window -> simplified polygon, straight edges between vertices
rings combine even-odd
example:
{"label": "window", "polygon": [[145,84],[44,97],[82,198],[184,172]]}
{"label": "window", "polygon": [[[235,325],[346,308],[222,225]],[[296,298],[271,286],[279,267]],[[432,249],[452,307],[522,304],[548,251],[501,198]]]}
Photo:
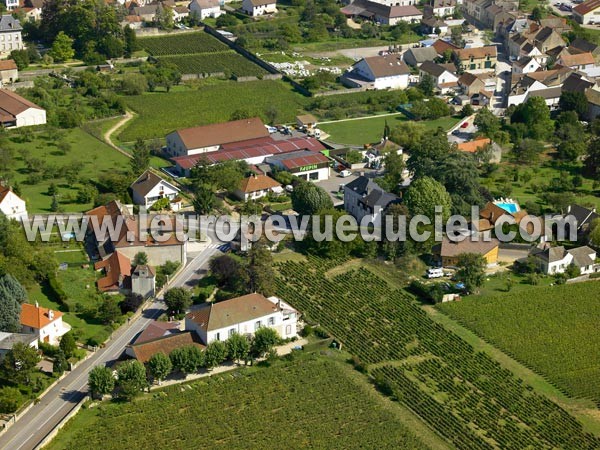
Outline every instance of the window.
{"label": "window", "polygon": [[270,317],[268,320],[268,325],[271,326],[275,325],[275,321],[274,317]]}
{"label": "window", "polygon": [[319,175],[318,172],[313,172],[309,174],[309,179],[312,180],[317,180],[319,179]]}
{"label": "window", "polygon": [[215,335],[215,339],[218,341],[220,341],[220,333],[216,333]]}
{"label": "window", "polygon": [[229,331],[229,337],[230,337],[236,332],[235,328],[231,328]]}
{"label": "window", "polygon": [[291,325],[287,325],[286,328],[286,335],[290,335],[292,331],[291,330]]}
{"label": "window", "polygon": [[261,326],[261,321],[257,321],[256,323],[255,321],[255,327],[254,325],[255,331],[259,329]]}

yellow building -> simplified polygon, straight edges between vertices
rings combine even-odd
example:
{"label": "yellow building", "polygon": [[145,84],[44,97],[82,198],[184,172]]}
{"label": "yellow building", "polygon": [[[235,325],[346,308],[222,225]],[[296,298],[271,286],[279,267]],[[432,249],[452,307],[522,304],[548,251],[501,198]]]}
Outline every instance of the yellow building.
{"label": "yellow building", "polygon": [[469,236],[459,242],[452,241],[445,235],[442,242],[433,252],[441,262],[443,267],[449,267],[456,266],[460,255],[467,253],[472,253],[480,255],[484,257],[488,265],[493,265],[497,263],[499,247],[499,241],[493,237],[486,241],[481,235],[477,236]]}

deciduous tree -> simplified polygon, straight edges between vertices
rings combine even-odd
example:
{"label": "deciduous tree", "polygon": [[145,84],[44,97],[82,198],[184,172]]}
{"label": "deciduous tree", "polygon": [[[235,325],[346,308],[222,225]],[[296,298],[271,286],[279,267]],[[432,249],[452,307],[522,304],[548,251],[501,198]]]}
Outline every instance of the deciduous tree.
{"label": "deciduous tree", "polygon": [[77,349],[77,345],[74,337],[72,332],[68,332],[62,336],[60,340],[59,347],[63,352],[66,358],[70,358],[74,356]]}
{"label": "deciduous tree", "polygon": [[136,396],[148,386],[146,375],[146,369],[143,364],[136,360],[129,360],[118,366],[117,373],[117,384],[119,391],[119,396],[130,399]]}
{"label": "deciduous tree", "polygon": [[158,352],[151,356],[148,362],[148,366],[149,372],[153,379],[157,380],[159,384],[163,380],[172,372],[173,366],[170,358],[166,354],[162,352]]}
{"label": "deciduous tree", "polygon": [[226,346],[223,342],[219,341],[214,341],[208,344],[204,352],[204,366],[209,370],[217,366],[226,360],[227,354],[227,350]]}
{"label": "deciduous tree", "polygon": [[256,357],[260,357],[268,352],[276,345],[280,342],[280,338],[276,330],[272,328],[266,327],[260,327],[255,333],[251,345],[251,351]]}
{"label": "deciduous tree", "polygon": [[189,290],[181,287],[176,287],[171,289],[170,289],[165,293],[164,298],[165,303],[169,311],[176,312],[183,312],[187,310],[190,306],[192,302],[191,298],[191,294]]}
{"label": "deciduous tree", "polygon": [[22,383],[29,383],[32,373],[37,370],[35,365],[40,361],[40,357],[36,349],[21,342],[18,342],[13,345],[12,349],[8,351],[3,360],[3,367],[7,378]]}
{"label": "deciduous tree", "polygon": [[227,354],[229,358],[237,363],[241,360],[245,360],[249,354],[250,348],[250,343],[246,337],[238,333],[234,333],[227,339],[226,344]]}
{"label": "deciduous tree", "polygon": [[113,392],[115,385],[115,379],[112,370],[109,368],[104,366],[98,365],[91,370],[88,377],[88,384],[92,397],[107,395]]}
{"label": "deciduous tree", "polygon": [[458,256],[457,269],[457,278],[461,280],[465,285],[467,292],[473,292],[478,288],[482,286],[485,279],[485,275],[486,261],[484,257],[478,254],[472,253],[464,253]]}

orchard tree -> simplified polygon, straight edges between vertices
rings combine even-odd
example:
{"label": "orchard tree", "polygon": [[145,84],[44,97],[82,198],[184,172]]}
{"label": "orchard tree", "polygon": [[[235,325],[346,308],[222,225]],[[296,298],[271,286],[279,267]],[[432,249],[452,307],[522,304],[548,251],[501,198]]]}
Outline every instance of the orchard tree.
{"label": "orchard tree", "polygon": [[159,384],[170,374],[173,368],[173,365],[170,358],[166,354],[162,352],[158,352],[151,356],[148,362],[148,368],[149,372],[153,379],[157,380]]}
{"label": "orchard tree", "polygon": [[424,215],[433,221],[436,206],[440,206],[443,220],[447,220],[450,215],[452,208],[452,200],[446,189],[443,185],[432,178],[428,177],[422,177],[412,182],[404,197],[404,202],[412,216],[418,215]]}
{"label": "orchard tree", "polygon": [[238,333],[234,333],[227,339],[226,343],[227,354],[229,358],[239,364],[239,360],[245,360],[249,354],[250,348],[250,343],[246,337]]}
{"label": "orchard tree", "polygon": [[117,370],[117,385],[119,389],[119,395],[124,398],[129,399],[133,398],[146,388],[148,384],[146,377],[146,370],[143,364],[136,360],[132,360],[122,363]]}
{"label": "orchard tree", "polygon": [[170,289],[165,293],[164,298],[165,303],[169,311],[179,312],[183,312],[191,306],[192,302],[191,295],[190,291],[184,288],[180,287],[177,287]]}
{"label": "orchard tree", "polygon": [[226,346],[223,342],[219,341],[213,341],[208,344],[204,352],[204,366],[209,370],[217,366],[226,360],[227,356],[227,350]]}
{"label": "orchard tree", "polygon": [[458,254],[457,271],[457,278],[461,280],[465,285],[466,290],[470,293],[475,292],[476,289],[482,286],[485,279],[486,260],[483,256],[473,253],[464,253],[459,255]]}
{"label": "orchard tree", "polygon": [[88,384],[92,398],[110,394],[113,392],[115,385],[115,379],[113,375],[113,371],[109,368],[104,366],[98,365],[91,370],[88,376]]}

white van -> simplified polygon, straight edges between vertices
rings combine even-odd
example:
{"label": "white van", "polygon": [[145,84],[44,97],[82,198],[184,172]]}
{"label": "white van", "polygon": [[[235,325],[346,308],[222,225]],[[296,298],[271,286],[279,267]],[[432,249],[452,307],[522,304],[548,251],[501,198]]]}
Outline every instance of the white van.
{"label": "white van", "polygon": [[352,172],[349,170],[343,170],[340,172],[340,176],[344,178],[352,175]]}
{"label": "white van", "polygon": [[444,275],[443,269],[441,268],[431,268],[427,270],[427,278],[430,278],[428,279],[443,277]]}

